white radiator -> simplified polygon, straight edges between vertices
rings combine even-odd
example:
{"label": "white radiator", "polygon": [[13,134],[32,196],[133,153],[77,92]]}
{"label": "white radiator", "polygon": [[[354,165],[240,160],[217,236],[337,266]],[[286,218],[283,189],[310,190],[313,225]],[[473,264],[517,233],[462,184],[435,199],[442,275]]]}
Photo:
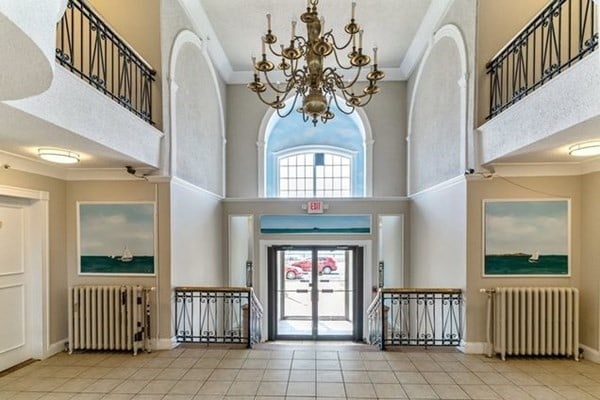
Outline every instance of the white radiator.
{"label": "white radiator", "polygon": [[503,360],[508,355],[567,356],[573,356],[577,361],[579,354],[579,294],[577,288],[563,287],[499,287],[489,290],[481,290],[488,293],[488,331],[489,355],[493,352],[500,354]]}
{"label": "white radiator", "polygon": [[152,289],[139,286],[80,285],[69,288],[69,352],[71,353],[75,350],[132,350],[135,355],[139,349],[149,350],[150,302],[149,294]]}

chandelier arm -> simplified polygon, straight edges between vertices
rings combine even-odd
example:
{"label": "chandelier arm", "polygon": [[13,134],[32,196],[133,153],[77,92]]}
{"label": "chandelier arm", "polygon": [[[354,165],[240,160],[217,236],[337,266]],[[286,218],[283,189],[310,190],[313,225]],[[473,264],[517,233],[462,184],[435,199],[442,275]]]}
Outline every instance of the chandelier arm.
{"label": "chandelier arm", "polygon": [[276,44],[276,42],[274,43],[270,43],[268,44],[270,52],[275,56],[279,58],[283,57],[282,56],[282,55],[283,54],[279,53],[273,49],[273,44]]}
{"label": "chandelier arm", "polygon": [[338,67],[344,70],[350,70],[354,67],[350,64],[346,66],[340,60],[340,58],[337,52],[337,49],[333,48],[333,53]]}
{"label": "chandelier arm", "polygon": [[300,92],[297,91],[295,95],[294,94],[294,99],[292,104],[288,111],[286,112],[282,112],[283,108],[279,108],[277,109],[277,113],[279,117],[284,118],[290,115],[295,109],[295,108]]}
{"label": "chandelier arm", "polygon": [[346,84],[345,85],[340,75],[339,77],[339,75],[335,73],[335,72],[331,75],[335,82],[334,83],[337,88],[341,90],[346,90],[352,87],[358,80],[359,79],[362,68],[361,67],[357,67],[358,69],[354,77],[351,81]]}
{"label": "chandelier arm", "polygon": [[[338,110],[342,112],[344,114],[349,115],[353,113],[356,107],[349,105],[346,104],[345,107],[349,108],[349,111],[345,111],[340,105],[334,93],[332,96],[336,106]],[[345,98],[345,94],[344,92],[344,96]]]}
{"label": "chandelier arm", "polygon": [[264,79],[265,81],[271,89],[272,90],[277,93],[286,95],[284,97],[290,92],[287,88],[289,85],[286,85],[286,89],[284,90],[278,88],[277,85],[278,85],[276,81],[275,85],[269,78],[269,75],[265,72],[263,72]]}
{"label": "chandelier arm", "polygon": [[338,46],[336,39],[332,32],[332,30],[328,31],[325,35],[324,33],[324,38],[327,37],[331,38],[331,41],[335,49],[340,50],[346,49],[351,43],[354,35],[350,34],[348,39],[346,43],[342,46]]}

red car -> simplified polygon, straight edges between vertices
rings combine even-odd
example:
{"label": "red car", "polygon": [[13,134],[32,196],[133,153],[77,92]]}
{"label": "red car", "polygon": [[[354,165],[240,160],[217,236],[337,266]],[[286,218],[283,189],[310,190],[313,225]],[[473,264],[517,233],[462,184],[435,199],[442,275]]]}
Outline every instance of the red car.
{"label": "red car", "polygon": [[301,278],[304,273],[305,273],[303,269],[297,266],[291,265],[287,265],[285,268],[285,275],[286,279],[297,279]]}
{"label": "red car", "polygon": [[[331,257],[327,257],[323,256],[318,258],[318,270],[319,274],[329,274],[337,269],[337,265],[335,259]],[[312,269],[312,259],[309,258],[294,262],[290,265],[300,267],[304,271],[309,273]]]}

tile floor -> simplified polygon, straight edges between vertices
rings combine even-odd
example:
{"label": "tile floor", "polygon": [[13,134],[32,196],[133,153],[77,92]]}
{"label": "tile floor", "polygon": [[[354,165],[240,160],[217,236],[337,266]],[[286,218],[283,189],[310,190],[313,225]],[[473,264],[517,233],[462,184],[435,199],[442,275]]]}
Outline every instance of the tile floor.
{"label": "tile floor", "polygon": [[137,399],[187,400],[216,399],[271,399],[505,399],[509,400],[530,399],[600,399],[600,365],[585,360],[578,362],[562,359],[510,359],[506,361],[444,350],[427,350],[408,348],[398,351],[380,352],[364,345],[318,342],[314,343],[280,343],[259,345],[253,350],[218,347],[189,347],[134,356],[121,353],[99,353],[59,354],[41,362],[35,362],[10,373],[0,374],[0,399],[110,399],[114,400]]}

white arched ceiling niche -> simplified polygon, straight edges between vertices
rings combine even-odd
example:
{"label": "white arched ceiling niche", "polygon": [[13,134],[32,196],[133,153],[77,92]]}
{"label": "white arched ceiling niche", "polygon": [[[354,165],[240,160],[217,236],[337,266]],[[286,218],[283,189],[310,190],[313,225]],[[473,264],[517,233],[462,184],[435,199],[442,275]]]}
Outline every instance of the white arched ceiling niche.
{"label": "white arched ceiling niche", "polygon": [[[264,116],[260,125],[257,143],[258,159],[258,191],[259,197],[267,197],[267,145],[269,137],[274,125],[278,121],[278,117],[275,109],[269,107]],[[364,168],[365,174],[364,179],[365,197],[371,197],[373,189],[373,150],[374,142],[370,123],[365,111],[361,108],[355,108],[355,112],[350,116],[354,118],[362,136],[365,151],[364,158]],[[286,101],[287,106],[294,98],[291,98]],[[344,104],[343,99],[339,99],[340,104]],[[310,121],[305,123],[312,125]]]}
{"label": "white arched ceiling niche", "polygon": [[169,172],[171,176],[180,178],[194,185],[220,196],[225,196],[225,141],[223,104],[219,88],[217,75],[200,38],[190,30],[183,30],[176,36],[171,51],[168,83],[170,98],[169,108],[170,112],[170,151]]}
{"label": "white arched ceiling niche", "polygon": [[429,44],[419,66],[409,104],[407,147],[408,148],[407,171],[408,193],[413,194],[453,178],[463,173],[467,167],[467,144],[468,86],[467,51],[463,35],[457,25],[447,24],[438,30]]}

